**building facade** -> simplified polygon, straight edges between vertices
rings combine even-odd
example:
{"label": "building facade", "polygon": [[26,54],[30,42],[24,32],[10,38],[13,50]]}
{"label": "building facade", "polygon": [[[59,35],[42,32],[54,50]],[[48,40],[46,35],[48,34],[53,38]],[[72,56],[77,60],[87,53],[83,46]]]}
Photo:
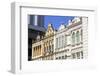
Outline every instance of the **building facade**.
{"label": "building facade", "polygon": [[54,30],[53,26],[51,25],[53,24],[49,24],[47,29],[44,35],[43,34],[41,38],[41,35],[37,36],[37,40],[35,40],[35,43],[33,39],[34,44],[33,42],[32,47],[32,59],[35,60],[55,60],[70,59],[82,59],[87,57],[87,50],[85,48],[85,44],[84,40],[87,40],[86,29],[87,24],[88,26],[88,18],[86,17],[75,17],[73,20],[69,21],[69,23],[67,25],[61,24],[58,30]]}
{"label": "building facade", "polygon": [[38,34],[37,39],[35,40],[33,40],[32,47],[32,60],[42,60],[40,59],[45,60],[53,60],[54,56],[53,58],[54,54],[53,56],[54,52],[54,30],[52,24],[49,24],[47,29],[45,33],[46,34],[41,37],[39,36],[42,36]]}
{"label": "building facade", "polygon": [[54,56],[53,58],[54,54],[54,29],[52,25],[53,24],[49,24],[47,30],[45,34],[45,36],[43,40],[44,50],[44,55],[43,60],[53,60]]}
{"label": "building facade", "polygon": [[[86,57],[85,54],[86,56],[86,50],[84,50],[83,45],[83,30],[84,24],[86,27],[88,23],[87,22],[88,19],[85,17],[86,18],[82,17],[84,18],[80,17],[76,17],[71,21],[68,22],[70,23],[66,26],[67,25],[61,25],[57,32],[56,33],[54,38],[55,50],[54,49],[55,53],[55,58],[56,60],[61,59],[82,59]],[[65,26],[67,27],[64,27]]]}
{"label": "building facade", "polygon": [[66,59],[71,58],[71,52],[70,54],[71,49],[69,48],[71,48],[70,44],[71,46],[70,35],[70,31],[69,31],[67,27],[66,29],[66,26],[62,24],[56,33],[55,32],[54,40],[55,44],[54,42],[55,46],[55,51],[54,49],[55,53],[55,59],[57,60],[62,59]]}
{"label": "building facade", "polygon": [[43,42],[41,37],[40,36],[42,35],[38,34],[36,40],[32,40],[32,60],[42,60],[43,52],[44,48],[43,47]]}

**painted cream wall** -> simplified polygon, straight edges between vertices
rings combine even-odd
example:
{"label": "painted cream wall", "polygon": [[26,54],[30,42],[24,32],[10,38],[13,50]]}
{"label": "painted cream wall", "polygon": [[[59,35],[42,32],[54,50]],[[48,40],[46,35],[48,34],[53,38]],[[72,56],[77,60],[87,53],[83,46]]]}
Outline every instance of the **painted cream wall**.
{"label": "painted cream wall", "polygon": [[[87,40],[87,37],[88,36],[84,36],[86,35],[87,35],[87,31],[85,28],[86,28],[87,25],[88,27],[87,18],[85,17],[82,18],[76,17],[72,20],[71,24],[72,25],[70,25],[66,28],[64,28],[64,25],[61,25],[56,33],[54,39],[55,37],[54,41],[55,39],[54,45],[55,43],[55,50],[53,51],[58,52],[60,52],[64,50],[68,50],[70,51],[66,51],[62,53],[59,53],[55,55],[55,59],[61,56],[61,57],[67,55],[69,60],[70,58],[73,59],[72,56],[72,54],[75,54],[76,56],[76,60],[77,58],[77,54],[75,53],[80,52],[81,52],[81,51],[86,53],[83,53],[83,58],[86,58],[87,53],[87,49],[86,51],[87,47],[83,47],[83,43],[85,42],[81,41],[81,29],[82,31],[84,26],[84,28],[85,34],[85,35],[84,35],[83,34],[84,37],[83,40]],[[66,34],[67,36],[67,46],[63,47],[60,47],[59,44],[62,45],[62,43],[63,42],[59,42],[59,39],[61,41],[62,40],[61,37],[64,36],[65,37]],[[75,33],[75,43],[73,46],[72,39],[72,34]],[[79,31],[79,43],[77,43],[76,36],[77,31]],[[76,24],[78,25],[70,28],[68,27],[72,26],[77,23],[79,23],[82,22],[81,24]],[[58,38],[58,45],[58,49],[56,49],[57,43],[56,39]],[[66,42],[65,39],[64,37],[64,40],[63,38],[64,42]],[[63,44],[64,46],[65,44],[66,43]],[[85,48],[84,50],[82,49]],[[81,53],[80,56],[81,58]],[[74,20],[74,24],[73,22]],[[67,29],[68,28],[70,29]]]}

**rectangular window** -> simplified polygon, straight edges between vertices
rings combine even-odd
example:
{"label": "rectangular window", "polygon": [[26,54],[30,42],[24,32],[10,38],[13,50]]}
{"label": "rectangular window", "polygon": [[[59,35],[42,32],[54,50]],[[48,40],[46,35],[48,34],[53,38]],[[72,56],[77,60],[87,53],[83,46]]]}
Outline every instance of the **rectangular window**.
{"label": "rectangular window", "polygon": [[60,49],[62,45],[61,42],[61,37],[59,37],[59,47]]}
{"label": "rectangular window", "polygon": [[51,52],[51,44],[49,47],[49,52]]}
{"label": "rectangular window", "polygon": [[64,56],[62,56],[62,59],[64,59]]}
{"label": "rectangular window", "polygon": [[61,57],[58,58],[61,59]]}
{"label": "rectangular window", "polygon": [[58,47],[59,49],[60,41],[60,37],[58,37]]}
{"label": "rectangular window", "polygon": [[64,47],[64,36],[62,36],[62,47]]}
{"label": "rectangular window", "polygon": [[54,45],[52,43],[52,51],[54,51]]}
{"label": "rectangular window", "polygon": [[67,44],[67,35],[65,35],[65,47]]}
{"label": "rectangular window", "polygon": [[77,58],[80,59],[80,52],[75,53],[77,54]]}
{"label": "rectangular window", "polygon": [[75,58],[75,54],[73,52],[72,57],[74,60]]}
{"label": "rectangular window", "polygon": [[81,51],[81,57],[83,60],[83,51]]}
{"label": "rectangular window", "polygon": [[58,38],[56,38],[56,50],[58,47]]}

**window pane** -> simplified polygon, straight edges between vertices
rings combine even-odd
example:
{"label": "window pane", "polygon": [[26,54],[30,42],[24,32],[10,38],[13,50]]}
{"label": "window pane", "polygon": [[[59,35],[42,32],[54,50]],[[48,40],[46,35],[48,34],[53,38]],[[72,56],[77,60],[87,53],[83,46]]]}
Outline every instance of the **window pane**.
{"label": "window pane", "polygon": [[77,31],[76,34],[76,42],[79,43],[80,42],[79,35],[79,31]]}
{"label": "window pane", "polygon": [[75,44],[75,33],[73,31],[72,38],[72,44]]}

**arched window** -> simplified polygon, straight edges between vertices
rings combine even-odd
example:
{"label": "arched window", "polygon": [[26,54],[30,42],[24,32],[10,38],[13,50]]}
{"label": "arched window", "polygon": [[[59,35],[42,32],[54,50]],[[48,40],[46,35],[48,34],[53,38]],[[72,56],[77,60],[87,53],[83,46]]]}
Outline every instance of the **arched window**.
{"label": "arched window", "polygon": [[52,52],[54,49],[54,45],[52,43]]}
{"label": "arched window", "polygon": [[46,47],[44,47],[44,53],[46,53]]}
{"label": "arched window", "polygon": [[51,41],[51,40],[47,42],[49,42],[48,45],[51,45]]}
{"label": "arched window", "polygon": [[72,36],[72,44],[75,44],[75,33],[73,31]]}
{"label": "arched window", "polygon": [[61,37],[59,37],[59,47],[60,49],[62,44],[61,43]]}
{"label": "arched window", "polygon": [[62,36],[62,45],[60,46],[64,47],[64,36]]}
{"label": "arched window", "polygon": [[51,50],[52,46],[50,44],[49,46],[49,52],[51,52]]}
{"label": "arched window", "polygon": [[76,34],[76,42],[79,43],[80,41],[79,31],[77,31]]}
{"label": "arched window", "polygon": [[83,30],[81,28],[81,41],[83,41]]}
{"label": "arched window", "polygon": [[46,52],[48,52],[48,45],[47,48]]}

